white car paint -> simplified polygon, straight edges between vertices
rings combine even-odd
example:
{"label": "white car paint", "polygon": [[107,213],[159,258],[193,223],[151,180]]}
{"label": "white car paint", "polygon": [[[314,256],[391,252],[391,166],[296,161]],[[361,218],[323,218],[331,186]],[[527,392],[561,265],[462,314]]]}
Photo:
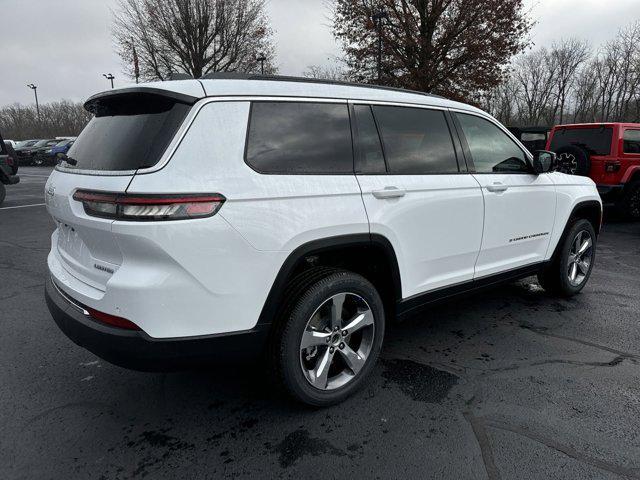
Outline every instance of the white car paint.
{"label": "white car paint", "polygon": [[[290,253],[307,242],[342,235],[373,232],[388,238],[393,247],[399,264],[403,298],[548,259],[559,240],[571,210],[581,200],[600,200],[592,180],[555,173],[538,175],[486,175],[261,175],[243,161],[250,100],[275,98],[281,101],[384,102],[425,107],[451,108],[491,118],[474,107],[427,95],[349,86],[250,80],[192,80],[137,85],[138,89],[150,88],[175,91],[199,97],[157,166],[136,172],[102,172],[98,175],[55,169],[45,185],[47,208],[57,223],[48,260],[49,269],[58,286],[73,298],[96,310],[131,319],[153,338],[186,337],[249,330],[255,325],[277,274]],[[72,195],[78,188],[133,193],[168,193],[219,192],[228,199],[217,215],[207,218],[169,222],[128,222],[89,217]],[[393,187],[403,191],[404,195],[378,199],[373,193]],[[496,181],[508,185],[507,191],[495,193],[488,190]],[[547,234],[515,241],[510,240],[540,233]]]}

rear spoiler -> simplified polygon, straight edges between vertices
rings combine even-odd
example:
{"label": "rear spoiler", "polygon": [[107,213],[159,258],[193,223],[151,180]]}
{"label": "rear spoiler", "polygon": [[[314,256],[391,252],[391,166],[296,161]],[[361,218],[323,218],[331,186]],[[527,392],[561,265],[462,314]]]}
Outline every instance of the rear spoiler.
{"label": "rear spoiler", "polygon": [[192,105],[200,99],[194,96],[168,90],[158,88],[140,87],[129,87],[111,91],[100,92],[88,98],[83,105],[88,112],[94,113],[101,102],[105,100],[141,94],[159,96],[171,99],[184,104]]}

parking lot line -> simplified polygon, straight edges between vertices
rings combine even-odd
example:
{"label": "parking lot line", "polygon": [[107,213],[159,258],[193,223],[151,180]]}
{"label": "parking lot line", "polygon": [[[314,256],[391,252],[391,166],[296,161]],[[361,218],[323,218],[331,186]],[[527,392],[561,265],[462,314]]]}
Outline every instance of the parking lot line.
{"label": "parking lot line", "polygon": [[36,204],[32,204],[15,206],[4,207],[0,207],[0,210],[9,209],[24,208],[29,207],[42,206],[46,204],[44,203],[40,203]]}

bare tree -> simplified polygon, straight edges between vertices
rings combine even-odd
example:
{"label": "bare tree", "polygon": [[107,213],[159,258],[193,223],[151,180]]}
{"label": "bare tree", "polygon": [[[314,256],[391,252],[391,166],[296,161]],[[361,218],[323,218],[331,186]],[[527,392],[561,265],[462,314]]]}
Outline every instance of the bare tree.
{"label": "bare tree", "polygon": [[350,79],[347,71],[339,65],[329,65],[325,66],[319,65],[309,65],[302,75],[305,77],[316,79],[343,81],[349,81]]}
{"label": "bare tree", "polygon": [[527,18],[523,0],[337,0],[335,7],[334,32],[343,45],[350,76],[355,80],[373,83],[377,81],[378,48],[381,47],[380,80],[384,84],[443,94],[456,99],[468,99],[481,90],[486,90],[498,84],[511,57],[521,51],[527,44],[526,35],[531,25]]}
{"label": "bare tree", "polygon": [[552,97],[554,78],[555,60],[547,49],[543,48],[525,55],[516,60],[513,78],[518,85],[520,94],[517,98],[521,121],[527,124],[538,124],[544,121],[549,114],[550,101]]}
{"label": "bare tree", "polygon": [[559,123],[563,123],[565,110],[567,106],[568,98],[577,79],[578,73],[581,67],[590,57],[590,49],[589,44],[585,41],[580,41],[576,39],[568,39],[553,44],[551,48],[550,54],[552,58],[551,64],[554,68],[553,74],[554,78],[554,90],[553,94],[555,98],[553,108],[553,118],[558,118]]}
{"label": "bare tree", "polygon": [[135,76],[134,47],[141,78],[152,80],[164,80],[176,73],[185,73],[197,78],[212,72],[238,71],[243,72],[260,72],[260,62],[257,57],[266,57],[264,64],[265,73],[275,73],[272,33],[267,19],[263,0],[119,0],[119,8],[114,13],[113,32],[118,53],[131,76]]}

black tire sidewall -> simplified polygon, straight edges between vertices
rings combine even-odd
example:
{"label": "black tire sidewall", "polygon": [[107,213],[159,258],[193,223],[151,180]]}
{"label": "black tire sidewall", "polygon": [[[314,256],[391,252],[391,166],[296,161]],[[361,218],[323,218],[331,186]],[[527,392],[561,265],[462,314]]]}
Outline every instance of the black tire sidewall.
{"label": "black tire sidewall", "polygon": [[[374,286],[362,276],[351,272],[339,271],[319,280],[302,293],[294,304],[282,334],[278,359],[285,388],[297,399],[314,406],[326,406],[339,403],[361,387],[374,368],[381,349],[385,330],[385,315],[382,301]],[[372,349],[365,365],[355,378],[346,385],[337,389],[324,391],[317,389],[309,384],[300,367],[300,341],[309,319],[316,309],[329,298],[337,294],[349,292],[358,295],[367,302],[374,316],[375,331]]]}
{"label": "black tire sidewall", "polygon": [[631,219],[636,220],[640,220],[640,215],[632,210],[640,208],[640,205],[634,205],[634,202],[640,202],[640,181],[635,181],[629,185],[623,201],[623,211],[626,216]]}
{"label": "black tire sidewall", "polygon": [[[594,228],[588,220],[582,219],[573,223],[567,232],[563,240],[563,244],[559,254],[560,255],[556,264],[556,271],[552,273],[557,276],[557,284],[560,294],[568,296],[574,295],[580,292],[588,282],[594,266],[596,258],[596,246],[597,240]],[[568,259],[570,250],[577,233],[582,230],[587,231],[591,236],[593,244],[591,261],[588,273],[583,281],[580,285],[575,286],[570,283],[567,275],[568,269]]]}
{"label": "black tire sidewall", "polygon": [[4,202],[6,195],[6,188],[4,184],[2,183],[0,183],[0,205]]}

